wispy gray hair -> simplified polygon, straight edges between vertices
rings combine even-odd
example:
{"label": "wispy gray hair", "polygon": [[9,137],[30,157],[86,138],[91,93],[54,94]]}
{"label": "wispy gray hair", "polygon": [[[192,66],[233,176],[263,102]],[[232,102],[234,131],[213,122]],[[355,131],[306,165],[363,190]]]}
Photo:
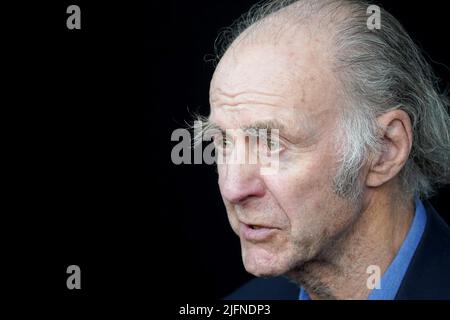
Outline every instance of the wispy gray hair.
{"label": "wispy gray hair", "polygon": [[431,68],[416,45],[401,25],[391,14],[381,8],[381,30],[370,30],[367,26],[367,7],[372,4],[362,0],[271,0],[259,3],[254,6],[231,26],[223,31],[216,42],[216,56],[219,60],[233,42],[247,29],[257,28],[269,19],[276,20],[277,11],[290,12],[283,17],[288,20],[279,24],[278,33],[282,32],[284,25],[305,25],[309,22],[328,30],[331,36],[335,74],[342,84],[342,91],[347,100],[342,123],[344,142],[340,165],[334,183],[336,192],[341,196],[355,198],[361,194],[361,186],[358,179],[361,167],[369,159],[370,155],[381,151],[383,147],[376,120],[378,116],[388,111],[398,109],[404,110],[410,117],[413,129],[413,144],[409,159],[399,174],[402,192],[409,198],[414,195],[424,199],[432,195],[438,185],[450,183],[450,118],[446,110],[449,104],[446,94],[440,94],[437,80]]}

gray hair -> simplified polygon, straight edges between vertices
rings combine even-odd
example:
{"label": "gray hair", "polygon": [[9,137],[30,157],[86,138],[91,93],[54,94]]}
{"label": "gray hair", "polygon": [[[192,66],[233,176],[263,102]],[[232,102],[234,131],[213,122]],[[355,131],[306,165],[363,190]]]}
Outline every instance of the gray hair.
{"label": "gray hair", "polygon": [[334,181],[336,193],[344,197],[355,198],[361,195],[362,189],[358,178],[362,165],[370,159],[369,155],[379,152],[383,147],[379,134],[376,118],[386,112],[397,109],[405,111],[410,117],[413,130],[413,144],[409,158],[399,174],[401,189],[406,197],[417,196],[423,199],[430,197],[438,185],[450,183],[450,118],[446,110],[449,104],[447,96],[439,93],[438,82],[431,68],[416,45],[398,21],[385,10],[381,10],[381,30],[370,30],[367,26],[367,9],[370,4],[362,0],[269,0],[255,5],[229,28],[225,29],[216,41],[216,56],[218,60],[236,39],[248,29],[260,27],[268,19],[274,20],[278,11],[288,11],[288,24],[285,20],[279,27],[307,22],[317,22],[319,27],[324,27],[332,34],[331,38],[333,45],[335,75],[343,85],[342,92],[347,100],[348,106],[344,112],[342,124],[345,149],[341,153],[340,167]]}

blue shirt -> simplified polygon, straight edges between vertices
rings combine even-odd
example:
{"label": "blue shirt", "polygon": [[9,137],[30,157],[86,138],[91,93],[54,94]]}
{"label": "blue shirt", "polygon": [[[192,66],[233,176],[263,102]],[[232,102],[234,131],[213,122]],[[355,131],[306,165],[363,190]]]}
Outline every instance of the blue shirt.
{"label": "blue shirt", "polygon": [[[415,215],[411,226],[397,254],[383,275],[380,281],[380,289],[373,289],[368,296],[368,300],[393,300],[395,297],[418,245],[423,234],[425,228],[427,217],[423,204],[419,199],[415,199]],[[300,288],[299,300],[310,300],[308,293],[302,288]]]}

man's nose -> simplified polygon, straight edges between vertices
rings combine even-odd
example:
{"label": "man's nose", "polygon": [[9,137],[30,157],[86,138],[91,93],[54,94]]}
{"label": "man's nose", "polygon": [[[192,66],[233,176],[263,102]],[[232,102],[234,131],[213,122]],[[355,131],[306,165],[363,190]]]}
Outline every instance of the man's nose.
{"label": "man's nose", "polygon": [[260,174],[260,170],[258,165],[246,164],[227,164],[226,167],[219,171],[219,184],[221,191],[223,197],[228,201],[235,204],[244,202],[246,200],[253,197],[262,197],[265,193],[265,186]]}

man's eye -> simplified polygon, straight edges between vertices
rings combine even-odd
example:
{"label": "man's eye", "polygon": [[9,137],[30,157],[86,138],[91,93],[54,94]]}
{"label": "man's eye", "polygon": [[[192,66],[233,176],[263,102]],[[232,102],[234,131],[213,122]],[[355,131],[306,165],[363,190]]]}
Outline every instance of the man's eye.
{"label": "man's eye", "polygon": [[216,146],[216,147],[223,148],[223,149],[227,148],[231,146],[232,142],[228,139],[225,137],[219,136],[215,138],[214,137],[214,142]]}
{"label": "man's eye", "polygon": [[223,140],[222,138],[222,145],[225,149],[226,148],[232,145],[232,142],[228,139],[224,138]]}
{"label": "man's eye", "polygon": [[269,150],[273,151],[278,149],[279,147],[279,143],[278,141],[270,140],[268,144],[269,148]]}
{"label": "man's eye", "polygon": [[271,152],[279,151],[282,147],[279,140],[277,139],[265,138],[264,141],[264,146]]}

